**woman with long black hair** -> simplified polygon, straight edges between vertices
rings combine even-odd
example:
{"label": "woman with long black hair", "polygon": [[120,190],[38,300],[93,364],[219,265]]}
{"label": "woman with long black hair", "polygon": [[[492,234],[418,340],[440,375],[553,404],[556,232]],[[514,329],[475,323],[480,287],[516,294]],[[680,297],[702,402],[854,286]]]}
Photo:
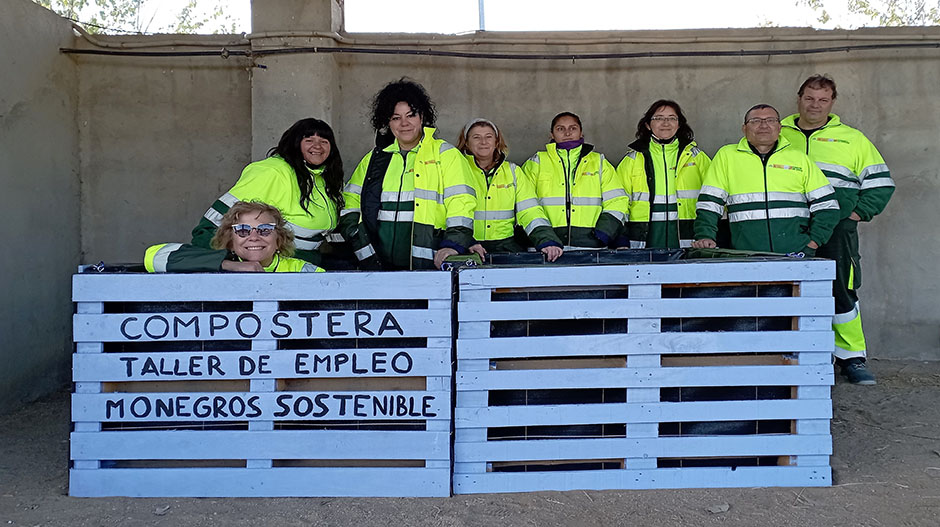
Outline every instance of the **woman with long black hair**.
{"label": "woman with long black hair", "polygon": [[277,145],[269,150],[266,159],[249,164],[233,187],[215,201],[192,232],[192,245],[208,248],[224,214],[238,201],[259,201],[278,207],[295,237],[296,257],[319,266],[322,260],[319,250],[327,235],[337,227],[338,212],[343,207],[343,162],[332,130],[328,124],[318,119],[307,118],[298,121],[283,133]]}

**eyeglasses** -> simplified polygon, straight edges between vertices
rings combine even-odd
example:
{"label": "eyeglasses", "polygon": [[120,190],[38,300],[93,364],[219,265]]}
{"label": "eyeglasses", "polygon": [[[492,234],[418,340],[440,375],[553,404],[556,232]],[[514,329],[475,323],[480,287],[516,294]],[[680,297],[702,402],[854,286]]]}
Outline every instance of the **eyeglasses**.
{"label": "eyeglasses", "polygon": [[246,238],[250,235],[252,230],[257,230],[258,234],[263,237],[266,237],[270,235],[276,230],[276,226],[272,224],[261,224],[256,227],[246,224],[238,224],[231,226],[236,235],[242,238]]}
{"label": "eyeglasses", "polygon": [[779,118],[752,118],[745,121],[745,124],[755,126],[762,124],[774,125],[780,122]]}
{"label": "eyeglasses", "polygon": [[675,123],[679,120],[677,116],[652,116],[650,119],[651,121],[671,123]]}

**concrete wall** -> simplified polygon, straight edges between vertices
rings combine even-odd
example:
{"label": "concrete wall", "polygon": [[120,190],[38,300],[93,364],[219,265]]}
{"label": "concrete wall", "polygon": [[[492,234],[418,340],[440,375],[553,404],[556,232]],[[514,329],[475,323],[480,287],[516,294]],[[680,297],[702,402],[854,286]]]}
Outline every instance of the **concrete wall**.
{"label": "concrete wall", "polygon": [[69,24],[49,11],[27,0],[0,1],[0,71],[4,72],[0,77],[0,185],[7,208],[3,225],[7,246],[0,258],[0,413],[58,387],[68,380],[71,326],[70,277],[79,262],[79,229],[78,133],[75,121],[76,107],[76,71],[71,61],[58,52],[58,47],[71,45],[73,38]]}
{"label": "concrete wall", "polygon": [[[248,163],[251,133],[249,68],[245,59],[175,57],[158,59],[105,56],[73,55],[78,71],[79,121],[81,142],[82,206],[82,250],[84,263],[142,262],[144,249],[153,243],[190,240],[189,234],[209,205],[236,181],[242,168]],[[198,37],[209,47],[216,37]],[[104,40],[129,40],[125,37]]]}

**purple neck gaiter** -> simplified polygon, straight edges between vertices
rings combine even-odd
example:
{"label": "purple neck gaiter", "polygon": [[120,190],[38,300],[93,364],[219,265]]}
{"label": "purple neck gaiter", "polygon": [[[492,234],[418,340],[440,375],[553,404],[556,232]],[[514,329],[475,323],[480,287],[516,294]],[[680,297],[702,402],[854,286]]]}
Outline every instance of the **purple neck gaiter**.
{"label": "purple neck gaiter", "polygon": [[568,150],[573,149],[584,144],[584,140],[582,136],[582,138],[575,140],[558,143],[556,143],[556,149]]}

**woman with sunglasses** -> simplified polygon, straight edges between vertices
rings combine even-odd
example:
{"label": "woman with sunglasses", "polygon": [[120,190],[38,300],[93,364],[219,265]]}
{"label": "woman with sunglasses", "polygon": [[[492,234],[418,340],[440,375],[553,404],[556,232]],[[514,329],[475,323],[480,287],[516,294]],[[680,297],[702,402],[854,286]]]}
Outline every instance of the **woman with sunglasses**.
{"label": "woman with sunglasses", "polygon": [[554,261],[563,254],[562,244],[553,230],[536,196],[534,186],[519,167],[507,159],[508,146],[494,123],[486,119],[476,118],[467,123],[459,135],[457,147],[466,157],[473,177],[472,182],[477,198],[477,204],[474,216],[474,238],[486,252],[497,253],[525,252],[525,248],[514,237],[516,224],[521,226],[535,247],[544,254],[548,261]]}
{"label": "woman with sunglasses", "polygon": [[419,83],[403,78],[388,84],[377,93],[372,102],[372,126],[376,133],[375,148],[365,155],[354,172],[344,192],[345,204],[340,220],[343,237],[350,242],[362,269],[386,270],[440,269],[444,259],[449,256],[468,253],[472,250],[482,256],[482,247],[473,248],[473,220],[476,198],[470,183],[470,172],[463,155],[448,142],[435,138],[436,111],[425,89]]}
{"label": "woman with sunglasses", "polygon": [[323,269],[302,260],[290,257],[295,253],[294,236],[278,209],[265,203],[254,201],[242,201],[234,204],[222,218],[220,225],[210,243],[211,249],[190,245],[174,243],[160,244],[148,248],[145,254],[145,266],[148,272],[211,272],[222,271],[245,272],[321,272]]}
{"label": "woman with sunglasses", "polygon": [[319,266],[322,260],[319,250],[330,232],[336,228],[338,213],[343,204],[342,188],[344,176],[342,159],[336,144],[333,131],[326,122],[312,118],[307,118],[298,121],[283,133],[277,145],[269,150],[266,159],[249,164],[243,171],[235,186],[216,200],[192,232],[192,245],[210,249],[210,243],[221,223],[222,216],[237,202],[255,200],[270,204],[283,212],[287,227],[295,237],[296,257]]}
{"label": "woman with sunglasses", "polygon": [[646,248],[671,248],[690,247],[694,237],[692,228],[696,215],[696,203],[705,172],[710,164],[710,159],[694,142],[694,133],[676,101],[661,99],[654,102],[647,110],[637,125],[636,140],[629,145],[627,152],[617,169],[625,187],[633,191],[626,234],[617,239],[617,247]]}

